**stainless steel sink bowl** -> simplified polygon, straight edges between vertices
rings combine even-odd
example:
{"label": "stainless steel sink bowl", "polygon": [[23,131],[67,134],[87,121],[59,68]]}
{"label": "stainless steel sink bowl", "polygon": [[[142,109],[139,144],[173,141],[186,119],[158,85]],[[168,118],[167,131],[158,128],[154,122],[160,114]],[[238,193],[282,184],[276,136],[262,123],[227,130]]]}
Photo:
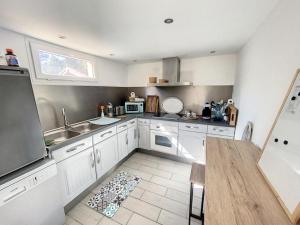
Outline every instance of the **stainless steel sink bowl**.
{"label": "stainless steel sink bowl", "polygon": [[87,122],[83,123],[75,125],[72,126],[71,130],[77,132],[82,133],[80,134],[86,133],[92,131],[101,127],[101,125],[98,125]]}
{"label": "stainless steel sink bowl", "polygon": [[69,139],[77,136],[81,134],[80,133],[75,131],[67,130],[60,130],[56,131],[50,132],[44,135],[46,145],[49,146],[55,144],[57,144]]}

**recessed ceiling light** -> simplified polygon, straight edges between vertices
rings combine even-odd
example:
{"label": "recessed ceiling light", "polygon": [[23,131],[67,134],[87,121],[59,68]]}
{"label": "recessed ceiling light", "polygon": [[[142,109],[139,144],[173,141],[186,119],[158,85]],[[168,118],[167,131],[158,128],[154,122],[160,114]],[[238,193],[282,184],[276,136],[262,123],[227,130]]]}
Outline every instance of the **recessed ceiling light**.
{"label": "recessed ceiling light", "polygon": [[137,62],[137,60],[133,60],[133,62]]}
{"label": "recessed ceiling light", "polygon": [[212,50],[211,52],[210,50],[210,54],[215,54],[216,52],[216,50]]}
{"label": "recessed ceiling light", "polygon": [[62,35],[59,35],[58,38],[62,39],[66,39],[66,36]]}
{"label": "recessed ceiling light", "polygon": [[173,23],[175,21],[171,18],[166,18],[164,21],[164,23],[169,24]]}
{"label": "recessed ceiling light", "polygon": [[114,56],[116,54],[110,53],[109,56]]}

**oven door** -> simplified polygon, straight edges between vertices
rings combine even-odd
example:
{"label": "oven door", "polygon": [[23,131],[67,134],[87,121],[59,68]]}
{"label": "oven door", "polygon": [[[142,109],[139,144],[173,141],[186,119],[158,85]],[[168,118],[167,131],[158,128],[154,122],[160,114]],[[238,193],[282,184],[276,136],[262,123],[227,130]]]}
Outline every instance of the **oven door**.
{"label": "oven door", "polygon": [[151,145],[151,149],[157,151],[169,154],[176,155],[177,155],[177,142],[178,138],[177,134],[164,131],[159,131],[151,130],[151,135],[150,139]]}

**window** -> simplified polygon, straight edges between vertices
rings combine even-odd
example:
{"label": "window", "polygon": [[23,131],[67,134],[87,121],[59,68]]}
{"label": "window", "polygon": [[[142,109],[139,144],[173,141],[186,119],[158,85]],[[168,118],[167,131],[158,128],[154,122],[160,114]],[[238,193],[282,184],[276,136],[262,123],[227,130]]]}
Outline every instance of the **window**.
{"label": "window", "polygon": [[34,43],[31,43],[31,47],[33,58],[34,65],[36,72],[37,78],[51,79],[84,80],[93,80],[95,79],[93,58],[90,56],[67,49]]}

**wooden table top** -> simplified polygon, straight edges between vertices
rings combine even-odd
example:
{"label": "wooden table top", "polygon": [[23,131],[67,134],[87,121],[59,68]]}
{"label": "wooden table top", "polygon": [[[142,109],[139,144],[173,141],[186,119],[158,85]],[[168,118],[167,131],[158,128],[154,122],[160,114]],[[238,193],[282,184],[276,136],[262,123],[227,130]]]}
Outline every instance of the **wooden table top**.
{"label": "wooden table top", "polygon": [[205,179],[205,225],[292,225],[288,217],[258,169],[257,165],[261,152],[255,145],[246,142],[207,137]]}

